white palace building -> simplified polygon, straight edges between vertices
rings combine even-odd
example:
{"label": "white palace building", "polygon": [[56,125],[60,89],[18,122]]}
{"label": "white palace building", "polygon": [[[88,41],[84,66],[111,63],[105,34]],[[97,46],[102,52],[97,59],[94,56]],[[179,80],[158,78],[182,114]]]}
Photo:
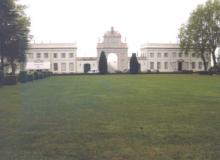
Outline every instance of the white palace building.
{"label": "white palace building", "polygon": [[[129,68],[128,46],[126,42],[122,42],[120,33],[114,30],[113,26],[110,31],[106,32],[103,37],[103,42],[97,44],[97,57],[77,57],[77,48],[76,44],[65,43],[50,43],[30,44],[29,48],[27,51],[27,57],[26,70],[48,70],[54,73],[60,74],[63,73],[90,73],[98,71],[98,63],[100,54],[103,50],[107,56],[108,62],[108,66],[109,72],[127,72]],[[174,72],[186,70],[199,71],[204,70],[202,61],[200,57],[197,57],[195,53],[183,54],[178,44],[148,44],[141,45],[141,54],[138,58],[141,68],[142,72],[156,71],[163,72]],[[210,67],[210,57],[207,56],[207,61]]]}

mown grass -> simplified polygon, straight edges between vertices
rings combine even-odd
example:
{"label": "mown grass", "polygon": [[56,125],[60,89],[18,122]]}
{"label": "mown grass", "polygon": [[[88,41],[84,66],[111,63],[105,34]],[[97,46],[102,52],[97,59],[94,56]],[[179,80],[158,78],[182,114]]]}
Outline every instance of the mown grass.
{"label": "mown grass", "polygon": [[220,76],[172,75],[110,75],[108,76],[79,76],[53,77],[49,79],[13,86],[0,88],[0,159],[5,160],[149,160],[214,160],[219,159],[220,155]]}

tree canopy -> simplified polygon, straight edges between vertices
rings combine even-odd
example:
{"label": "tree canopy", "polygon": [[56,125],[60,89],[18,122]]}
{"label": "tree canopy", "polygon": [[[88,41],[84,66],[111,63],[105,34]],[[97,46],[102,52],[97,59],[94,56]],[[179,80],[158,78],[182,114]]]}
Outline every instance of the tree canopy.
{"label": "tree canopy", "polygon": [[108,70],[107,63],[107,59],[104,51],[102,51],[100,56],[99,63],[99,67],[98,65],[99,69],[99,73],[102,74],[106,74]]}
{"label": "tree canopy", "polygon": [[216,66],[217,62],[215,54],[215,51],[220,41],[220,1],[218,0],[209,0],[203,5],[198,5],[196,9],[192,12],[189,18],[187,23],[182,25],[180,29],[179,35],[180,41],[180,45],[183,51],[187,53],[191,50],[192,50],[199,56],[200,56],[203,61],[204,67],[206,71],[208,67],[207,63],[209,62],[209,57],[212,56],[212,61],[213,59],[214,66]]}
{"label": "tree canopy", "polygon": [[15,62],[24,62],[25,60],[25,51],[28,47],[29,31],[30,21],[29,19],[24,12],[25,6],[21,5],[16,2],[16,0],[1,0],[0,9],[0,46],[1,66],[1,70],[4,71],[5,62],[11,65],[12,71],[13,75],[14,74],[16,69],[16,65]]}

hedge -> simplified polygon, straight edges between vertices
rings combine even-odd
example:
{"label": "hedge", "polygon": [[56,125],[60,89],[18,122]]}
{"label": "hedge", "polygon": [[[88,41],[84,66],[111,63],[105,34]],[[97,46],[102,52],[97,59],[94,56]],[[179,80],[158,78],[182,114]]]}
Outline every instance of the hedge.
{"label": "hedge", "polygon": [[34,80],[38,80],[39,79],[38,72],[34,72],[33,76],[34,74]]}
{"label": "hedge", "polygon": [[17,83],[17,77],[14,75],[6,75],[4,79],[4,84],[7,85],[16,85]]}
{"label": "hedge", "polygon": [[22,71],[21,73],[20,71],[19,77],[19,81],[22,83],[24,83],[28,81],[27,71],[26,73],[26,71]]}
{"label": "hedge", "polygon": [[29,81],[29,82],[34,80],[34,75],[32,73],[28,73],[30,74],[27,74],[27,81]]}
{"label": "hedge", "polygon": [[1,87],[4,83],[4,74],[1,70],[0,72],[0,85]]}

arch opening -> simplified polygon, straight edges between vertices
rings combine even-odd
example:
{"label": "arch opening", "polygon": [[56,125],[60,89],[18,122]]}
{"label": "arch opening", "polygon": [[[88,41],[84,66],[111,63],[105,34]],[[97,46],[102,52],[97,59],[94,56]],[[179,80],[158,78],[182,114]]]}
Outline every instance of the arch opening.
{"label": "arch opening", "polygon": [[108,68],[108,72],[111,73],[116,73],[118,70],[118,58],[117,54],[113,53],[109,53],[111,54],[108,54],[107,58]]}
{"label": "arch opening", "polygon": [[88,73],[90,71],[91,67],[92,66],[88,63],[84,64],[84,73]]}

